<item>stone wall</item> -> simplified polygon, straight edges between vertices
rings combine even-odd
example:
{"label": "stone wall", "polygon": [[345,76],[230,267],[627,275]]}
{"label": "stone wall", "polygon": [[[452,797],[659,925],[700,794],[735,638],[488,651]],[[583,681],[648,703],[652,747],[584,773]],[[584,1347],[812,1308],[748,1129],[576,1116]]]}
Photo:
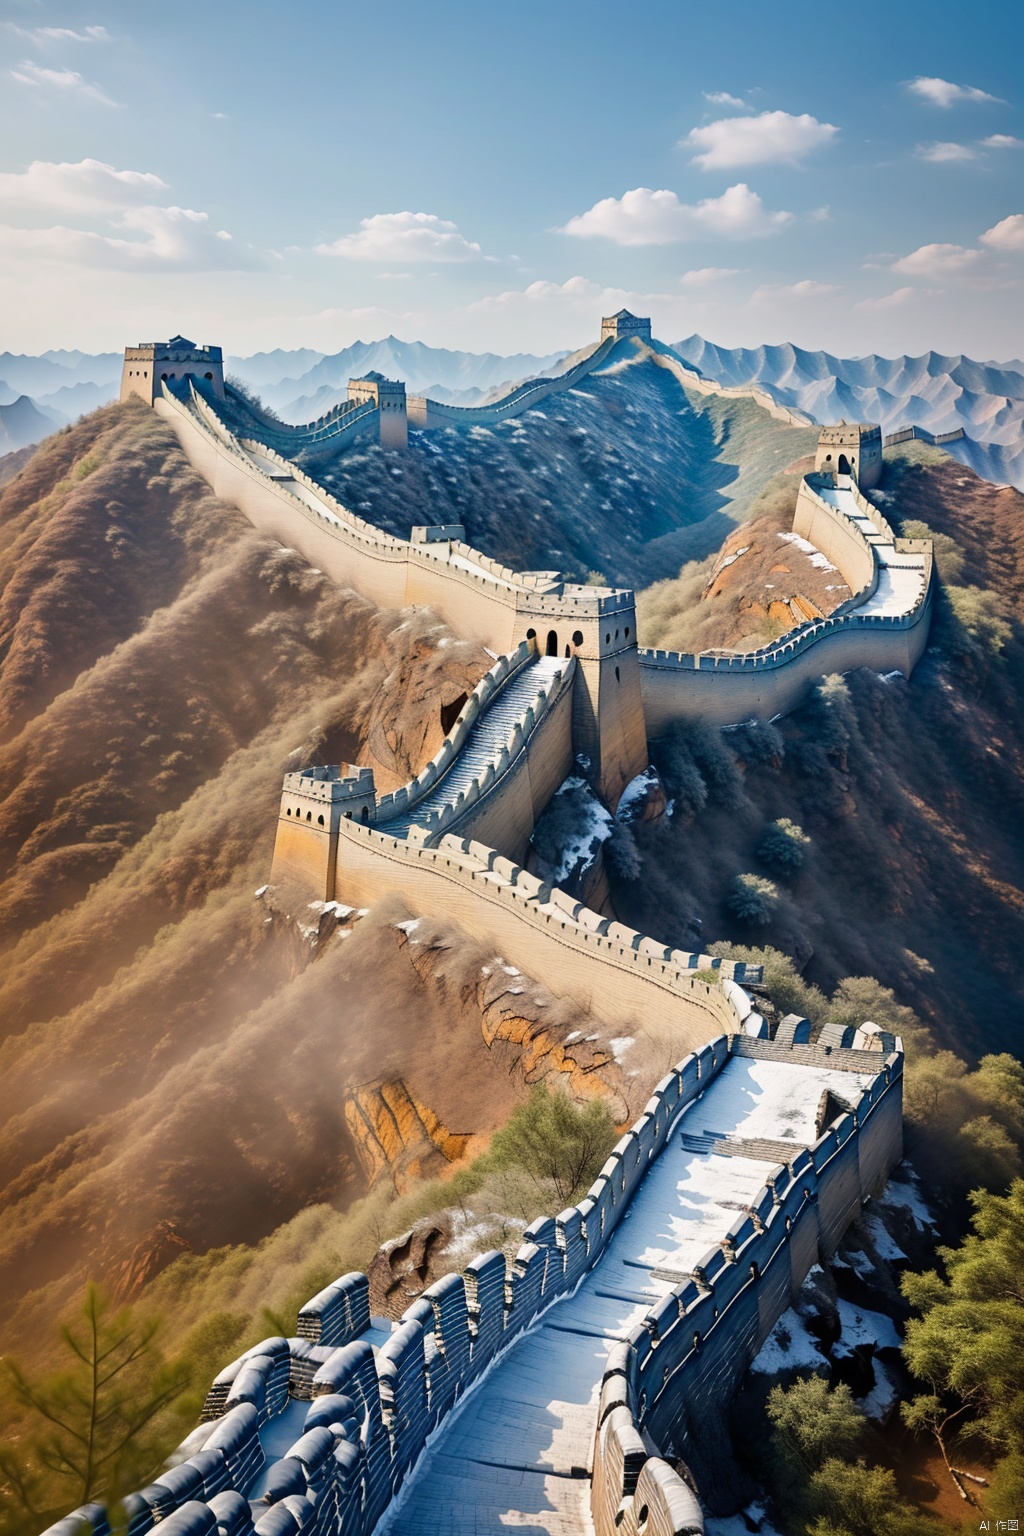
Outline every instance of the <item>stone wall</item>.
{"label": "stone wall", "polygon": [[691,654],[641,648],[638,654],[647,733],[655,738],[677,720],[694,719],[726,726],[754,716],[768,719],[793,709],[823,675],[864,666],[883,672],[898,670],[909,677],[927,645],[933,597],[931,541],[898,538],[880,511],[852,484],[850,489],[859,513],[870,521],[880,540],[893,545],[896,554],[921,560],[924,580],[919,600],[909,612],[895,616],[859,612],[857,607],[873,594],[879,573],[869,538],[849,517],[817,496],[812,477],[801,482],[794,527],[833,560],[854,594],[831,617],[800,626],[772,645],[739,655]]}
{"label": "stone wall", "polygon": [[409,424],[422,430],[430,430],[450,426],[465,428],[476,426],[492,426],[521,415],[551,394],[568,388],[591,372],[603,362],[617,342],[611,337],[594,346],[582,360],[562,374],[527,380],[496,401],[480,406],[463,407],[444,404],[425,397],[409,396],[407,403]]}
{"label": "stone wall", "polygon": [[[300,1310],[296,1337],[264,1339],[218,1373],[205,1401],[203,1420],[155,1482],[126,1500],[130,1536],[144,1536],[158,1522],[173,1536],[368,1536],[388,1516],[388,1530],[400,1530],[402,1490],[433,1434],[506,1350],[598,1262],[652,1161],[663,1151],[681,1111],[706,1089],[734,1053],[791,1060],[788,1048],[738,1037],[718,1037],[684,1059],[659,1082],[639,1119],[620,1140],[584,1198],[558,1215],[532,1222],[513,1261],[492,1250],[426,1289],[384,1337],[370,1319],[368,1279],[352,1272],[325,1287]],[[711,1497],[728,1402],[742,1373],[819,1253],[831,1252],[839,1232],[900,1156],[901,1055],[802,1047],[818,1064],[877,1073],[853,1114],[844,1114],[815,1145],[774,1170],[760,1193],[698,1267],[703,1283],[689,1282],[654,1306],[625,1342],[611,1347],[601,1387],[590,1501],[597,1536],[683,1536],[704,1531],[700,1504],[666,1457],[680,1456],[697,1471]],[[274,1470],[274,1500],[261,1516],[245,1497],[266,1462],[259,1431],[284,1408],[290,1398],[311,1403],[302,1434],[284,1448]],[[51,1527],[45,1536],[109,1536],[106,1510],[90,1504]]]}
{"label": "stone wall", "polygon": [[557,993],[575,993],[597,1016],[613,1024],[631,1020],[631,1029],[675,1050],[693,1047],[723,1031],[732,1032],[740,1027],[734,1008],[716,979],[731,974],[742,981],[745,971],[711,957],[673,950],[588,909],[481,843],[445,835],[435,847],[427,847],[345,820],[339,831],[335,890],[346,903],[365,907],[396,888],[417,909],[445,916],[496,949],[503,957]]}
{"label": "stone wall", "polygon": [[[703,1496],[714,1512],[729,1509],[728,1474],[732,1459],[722,1409],[815,1261],[830,1254],[865,1198],[878,1191],[901,1156],[902,1055],[832,1050],[803,1046],[803,1058],[824,1066],[879,1073],[853,1113],[842,1114],[810,1150],[800,1149],[789,1163],[778,1167],[717,1248],[711,1249],[698,1266],[702,1281],[689,1280],[652,1309],[624,1343],[612,1349],[603,1381],[594,1462],[591,1505],[596,1536],[673,1536],[704,1528],[688,1484],[661,1459],[682,1460],[692,1471]],[[786,1047],[737,1036],[732,1047],[738,1054],[786,1059],[794,1054]]]}
{"label": "stone wall", "polygon": [[[554,1217],[535,1221],[511,1264],[495,1250],[471,1260],[463,1274],[446,1276],[423,1292],[375,1352],[370,1343],[369,1283],[362,1273],[346,1274],[312,1298],[299,1313],[297,1337],[264,1339],[219,1373],[207,1396],[202,1422],[178,1450],[175,1466],[126,1502],[130,1536],[144,1536],[159,1521],[168,1536],[216,1536],[221,1523],[231,1536],[251,1536],[252,1514],[244,1496],[266,1462],[259,1431],[292,1398],[311,1401],[305,1432],[284,1453],[296,1485],[255,1522],[256,1536],[369,1536],[392,1504],[432,1434],[497,1358],[552,1305],[575,1288],[583,1274],[598,1260],[680,1109],[707,1086],[729,1059],[728,1041],[721,1035],[684,1060],[658,1084],[641,1117],[619,1141],[585,1199]],[[49,1528],[45,1536],[110,1536],[105,1510],[90,1504]]]}

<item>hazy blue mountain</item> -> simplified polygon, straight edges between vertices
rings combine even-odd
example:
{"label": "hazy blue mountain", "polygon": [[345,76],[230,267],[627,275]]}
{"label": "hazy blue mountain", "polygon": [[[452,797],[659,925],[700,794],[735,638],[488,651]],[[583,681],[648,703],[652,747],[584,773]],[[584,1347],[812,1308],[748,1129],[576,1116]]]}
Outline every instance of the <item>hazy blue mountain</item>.
{"label": "hazy blue mountain", "polygon": [[463,403],[470,403],[471,397],[461,392],[487,390],[498,384],[544,372],[566,354],[500,356],[489,353],[480,354],[435,348],[420,342],[404,342],[391,336],[371,343],[358,342],[331,356],[323,356],[305,371],[270,382],[263,358],[274,354],[260,355],[258,368],[249,374],[247,358],[232,364],[234,370],[260,390],[263,400],[286,419],[301,421],[323,413],[345,396],[349,379],[375,369],[388,377],[404,379],[411,393],[424,393],[436,388],[460,393]]}
{"label": "hazy blue mountain", "polygon": [[852,419],[879,422],[886,433],[914,424],[938,434],[962,428],[968,439],[947,445],[951,453],[989,479],[1024,486],[1024,370],[1019,363],[978,362],[966,356],[934,353],[889,359],[875,355],[845,360],[824,351],[807,351],[789,344],[728,350],[695,335],[675,344],[672,350],[707,376],[731,387],[757,383],[780,403],[800,408],[819,422]]}
{"label": "hazy blue mountain", "polygon": [[[843,359],[824,351],[809,351],[789,344],[727,349],[695,335],[675,344],[673,351],[703,374],[731,387],[756,383],[780,403],[797,407],[817,422],[857,419],[879,422],[887,433],[914,423],[936,434],[963,428],[966,439],[947,445],[952,454],[990,480],[1024,487],[1024,364],[1016,360],[1001,363],[930,352],[917,357]],[[279,349],[227,359],[227,370],[248,382],[286,421],[306,421],[326,412],[346,396],[348,379],[373,370],[405,380],[410,391],[458,404],[474,404],[527,377],[552,370],[567,354],[500,356],[437,348],[392,337],[358,343],[329,355],[311,348]],[[120,353],[89,354],[72,350],[52,350],[37,356],[0,353],[0,406],[8,410],[28,395],[39,419],[35,441],[59,425],[117,397],[121,363]],[[26,431],[31,417],[20,407]]]}
{"label": "hazy blue mountain", "polygon": [[120,378],[123,353],[88,354],[75,351],[52,350],[37,356],[14,354],[7,352],[0,353],[0,377],[16,394],[27,394],[36,399],[65,387],[80,383],[113,384],[115,396]]}
{"label": "hazy blue mountain", "polygon": [[312,368],[324,358],[325,353],[307,348],[295,349],[277,349],[244,357],[231,355],[225,356],[225,368],[227,373],[240,375],[257,390],[278,383],[285,378],[297,378]]}
{"label": "hazy blue mountain", "polygon": [[54,431],[55,421],[52,416],[42,413],[28,395],[22,395],[11,403],[0,405],[0,456],[39,441]]}

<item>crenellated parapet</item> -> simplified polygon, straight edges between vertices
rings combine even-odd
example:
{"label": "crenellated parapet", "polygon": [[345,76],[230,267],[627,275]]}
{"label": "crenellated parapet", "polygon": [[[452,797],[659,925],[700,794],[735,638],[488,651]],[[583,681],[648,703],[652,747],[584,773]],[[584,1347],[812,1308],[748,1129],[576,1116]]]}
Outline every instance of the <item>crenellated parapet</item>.
{"label": "crenellated parapet", "polygon": [[[729,1508],[728,1404],[739,1379],[814,1263],[833,1252],[842,1232],[901,1156],[902,1052],[773,1043],[736,1035],[712,1039],[666,1074],[578,1203],[531,1223],[513,1257],[491,1250],[426,1288],[395,1322],[371,1317],[367,1276],[350,1272],[318,1292],[299,1312],[296,1337],[269,1337],[220,1371],[207,1394],[201,1423],[150,1485],[124,1502],[131,1536],[145,1536],[158,1521],[173,1536],[427,1536],[445,1519],[454,1475],[461,1531],[524,1523],[540,1491],[562,1530],[586,1530],[579,1497],[588,1498],[595,1536],[702,1536],[703,1504]],[[109,1536],[106,1510],[91,1504],[51,1528],[47,1536]],[[835,1100],[837,1117],[819,1131],[805,1112],[794,1129],[793,1084],[805,1080],[804,1101]],[[742,1134],[772,1120],[772,1105],[793,1140],[781,1144]],[[536,1412],[523,1385],[534,1378],[551,1382]],[[715,1186],[730,1171],[730,1202],[716,1203]],[[686,1234],[694,1219],[708,1248],[701,1250]],[[651,1298],[632,1310],[623,1289]],[[709,1124],[735,1128],[732,1137],[708,1132]],[[587,1363],[567,1367],[567,1350]]]}

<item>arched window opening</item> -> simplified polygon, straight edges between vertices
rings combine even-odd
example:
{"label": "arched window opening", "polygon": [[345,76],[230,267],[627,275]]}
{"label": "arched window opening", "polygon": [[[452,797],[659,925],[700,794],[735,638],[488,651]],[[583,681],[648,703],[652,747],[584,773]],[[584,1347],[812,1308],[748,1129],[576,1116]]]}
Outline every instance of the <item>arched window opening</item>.
{"label": "arched window opening", "polygon": [[531,628],[526,631],[526,640],[534,640],[536,637],[536,633],[535,629]]}
{"label": "arched window opening", "polygon": [[286,813],[289,818],[292,814],[292,811],[290,807],[286,809]]}
{"label": "arched window opening", "polygon": [[306,818],[307,822],[312,822],[312,811],[307,811]]}
{"label": "arched window opening", "polygon": [[546,650],[547,657],[557,657],[558,653],[558,641],[557,632],[553,630],[548,633],[547,639]]}
{"label": "arched window opening", "polygon": [[344,813],[345,819],[353,820],[351,811]]}
{"label": "arched window opening", "polygon": [[630,635],[630,627],[626,625],[624,632],[624,638],[628,639]]}
{"label": "arched window opening", "polygon": [[368,822],[368,809],[365,805],[361,811],[361,821],[365,826]]}
{"label": "arched window opening", "polygon": [[842,475],[850,475],[850,464],[845,454],[840,454],[838,461],[838,473]]}
{"label": "arched window opening", "polygon": [[167,380],[168,376],[166,372],[161,374],[161,379],[165,381]]}
{"label": "arched window opening", "polygon": [[212,381],[213,376],[211,372],[207,372],[204,376],[207,381]]}
{"label": "arched window opening", "polygon": [[617,684],[620,680],[620,669],[618,665],[615,668],[615,675]]}
{"label": "arched window opening", "polygon": [[324,817],[321,813],[318,817],[318,825],[322,827],[325,823]]}
{"label": "arched window opening", "polygon": [[584,637],[582,631],[577,630],[573,633],[572,640],[572,644],[577,648],[581,647],[584,642]]}
{"label": "arched window opening", "polygon": [[610,633],[606,633],[605,638],[605,644],[608,645],[611,641],[611,637]]}

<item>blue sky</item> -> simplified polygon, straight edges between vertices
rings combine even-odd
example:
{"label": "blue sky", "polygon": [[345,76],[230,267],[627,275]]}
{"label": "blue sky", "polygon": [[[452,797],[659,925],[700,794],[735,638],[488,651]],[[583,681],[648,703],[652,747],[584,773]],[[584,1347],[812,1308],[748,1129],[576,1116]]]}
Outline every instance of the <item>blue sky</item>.
{"label": "blue sky", "polygon": [[325,350],[387,334],[472,350],[553,350],[590,341],[600,313],[623,304],[653,316],[656,335],[671,342],[696,330],[724,345],[789,341],[844,353],[939,350],[1006,359],[1023,353],[1024,273],[1024,9],[1018,1],[862,0],[852,10],[807,3],[561,0],[498,6],[485,0],[330,0],[95,3],[7,0],[0,5],[0,350],[106,349],[179,330],[238,352],[303,345]]}

